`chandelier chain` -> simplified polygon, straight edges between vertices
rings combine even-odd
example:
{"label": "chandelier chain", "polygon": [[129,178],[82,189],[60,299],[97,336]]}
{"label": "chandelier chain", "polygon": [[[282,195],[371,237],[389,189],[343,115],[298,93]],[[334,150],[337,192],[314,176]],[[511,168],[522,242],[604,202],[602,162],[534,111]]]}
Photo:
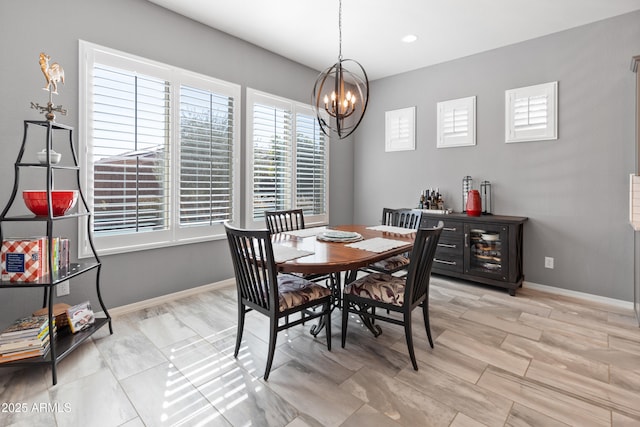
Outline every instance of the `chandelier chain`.
{"label": "chandelier chain", "polygon": [[342,0],[339,0],[339,60],[342,60]]}

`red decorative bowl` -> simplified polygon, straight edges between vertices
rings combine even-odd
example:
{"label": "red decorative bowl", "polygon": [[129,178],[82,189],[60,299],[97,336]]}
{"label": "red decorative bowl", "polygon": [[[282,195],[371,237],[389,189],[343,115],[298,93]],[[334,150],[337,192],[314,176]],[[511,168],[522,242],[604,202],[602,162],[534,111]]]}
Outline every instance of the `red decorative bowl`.
{"label": "red decorative bowl", "polygon": [[[77,190],[52,190],[51,192],[53,216],[62,216],[70,209],[76,205],[78,193]],[[32,190],[25,190],[23,193],[23,197],[25,204],[29,210],[38,216],[44,216],[48,215],[48,208],[47,191]]]}

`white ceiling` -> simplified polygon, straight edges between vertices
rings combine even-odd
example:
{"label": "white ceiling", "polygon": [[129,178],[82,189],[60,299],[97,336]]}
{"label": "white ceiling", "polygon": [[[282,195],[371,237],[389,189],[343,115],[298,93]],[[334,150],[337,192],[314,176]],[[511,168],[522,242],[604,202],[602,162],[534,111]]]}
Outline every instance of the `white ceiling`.
{"label": "white ceiling", "polygon": [[[640,9],[640,0],[375,0],[342,0],[342,50],[344,59],[354,59],[361,63],[372,80],[451,60],[545,35]],[[156,4],[320,71],[336,62],[339,48],[338,27],[338,0],[233,0],[229,1],[199,0],[148,0]],[[409,45],[399,40],[409,33],[417,35],[419,40]]]}

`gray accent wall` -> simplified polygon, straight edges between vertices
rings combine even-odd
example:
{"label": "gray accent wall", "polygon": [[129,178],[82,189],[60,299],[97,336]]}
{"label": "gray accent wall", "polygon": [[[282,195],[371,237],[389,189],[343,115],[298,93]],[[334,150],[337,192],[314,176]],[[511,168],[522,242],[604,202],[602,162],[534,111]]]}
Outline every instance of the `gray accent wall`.
{"label": "gray accent wall", "polygon": [[[17,1],[1,0],[0,5],[0,131],[0,206],[4,207],[9,198],[13,181],[13,167],[22,138],[24,119],[41,120],[43,116],[28,107],[31,101],[46,104],[48,94],[42,90],[44,79],[38,64],[38,54],[44,51],[65,68],[66,82],[53,101],[69,110],[67,117],[58,116],[58,122],[76,127],[76,137],[78,122],[78,39],[84,40],[242,85],[242,146],[246,145],[244,125],[245,94],[248,87],[306,103],[311,103],[311,91],[318,72],[260,48],[176,14],[144,0],[67,0],[55,3],[41,0]],[[216,241],[108,256],[104,256],[101,280],[103,297],[108,307],[120,306],[230,278],[233,274],[226,240]],[[330,216],[332,223],[350,223],[353,216],[353,141],[331,144]],[[0,295],[0,326],[39,308],[42,300],[41,289],[3,290]],[[90,298],[97,307],[93,289],[84,282],[88,275],[71,282],[71,296],[62,298],[62,302],[77,303]],[[55,232],[76,240],[77,232],[75,221],[64,222]],[[21,230],[13,236],[33,235],[35,231]]]}
{"label": "gray accent wall", "polygon": [[[458,211],[462,209],[461,182],[465,175],[473,176],[475,189],[483,179],[492,182],[495,214],[530,217],[524,228],[524,281],[627,301],[633,297],[633,232],[628,222],[628,180],[635,167],[634,147],[635,74],[630,71],[631,57],[640,53],[640,11],[581,27],[373,82],[367,114],[356,134],[354,172],[354,220],[360,223],[378,222],[382,207],[416,207],[421,189],[438,186],[445,196],[446,206]],[[559,81],[559,136],[557,140],[504,144],[504,91],[509,89],[550,82]],[[477,146],[436,149],[436,102],[476,95]],[[416,151],[384,152],[384,111],[417,106]],[[555,258],[555,269],[544,269],[544,256]]]}

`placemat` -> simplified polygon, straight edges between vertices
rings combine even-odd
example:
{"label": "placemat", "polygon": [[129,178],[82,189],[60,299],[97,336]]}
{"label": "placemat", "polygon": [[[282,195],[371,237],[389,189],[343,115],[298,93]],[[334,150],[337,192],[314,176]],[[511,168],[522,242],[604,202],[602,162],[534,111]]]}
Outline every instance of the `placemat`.
{"label": "placemat", "polygon": [[321,232],[326,231],[326,226],[321,226],[323,227],[316,227],[308,228],[297,230],[285,231],[284,233],[292,236],[299,237],[308,237],[315,236]]}
{"label": "placemat", "polygon": [[377,237],[376,238],[368,239],[353,243],[347,244],[345,246],[378,253],[384,252],[398,247],[405,246],[408,244],[407,242]]}
{"label": "placemat", "polygon": [[279,263],[302,257],[313,254],[314,252],[277,244],[273,244],[272,246],[274,254],[275,263]]}
{"label": "placemat", "polygon": [[415,229],[384,225],[378,225],[380,226],[375,226],[367,227],[367,230],[368,229],[385,232],[406,235],[413,233],[417,232],[416,231]]}

